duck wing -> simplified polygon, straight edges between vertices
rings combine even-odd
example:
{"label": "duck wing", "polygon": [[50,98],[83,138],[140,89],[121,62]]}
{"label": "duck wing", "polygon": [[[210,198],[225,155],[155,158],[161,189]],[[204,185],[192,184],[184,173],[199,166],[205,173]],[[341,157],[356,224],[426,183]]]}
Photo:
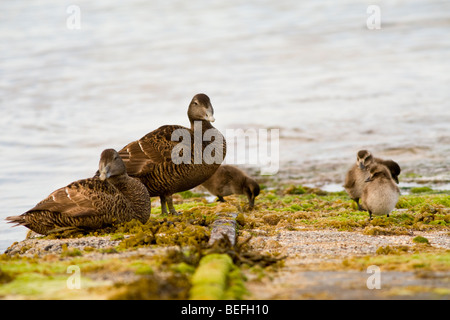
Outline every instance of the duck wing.
{"label": "duck wing", "polygon": [[[176,140],[178,136],[174,136],[174,140],[172,140],[172,133],[178,129],[185,130],[190,136],[190,129],[181,126],[173,125],[165,125],[149,133],[140,139],[130,143],[118,152],[125,164],[129,175],[135,176],[150,171],[155,166],[167,162],[172,162],[172,151],[180,142],[180,140]],[[188,143],[190,147],[190,141],[183,141],[180,143]]]}
{"label": "duck wing", "polygon": [[397,182],[395,183],[399,183],[398,176],[400,175],[401,171],[401,169],[397,162],[396,162],[392,160],[384,160],[379,158],[375,158],[375,161],[387,167],[389,170],[393,179]]}
{"label": "duck wing", "polygon": [[351,167],[351,168],[347,173],[345,177],[345,181],[343,187],[346,188],[353,188],[355,184],[355,178],[354,180],[355,170],[359,170],[358,169],[355,165]]}
{"label": "duck wing", "polygon": [[96,178],[91,178],[74,182],[65,187],[58,189],[53,192],[45,199],[40,202],[33,208],[26,212],[41,211],[45,211],[58,212],[64,215],[76,217],[98,215],[98,210],[106,201],[114,199],[114,195],[117,191],[114,186],[111,185],[105,181],[102,181]]}

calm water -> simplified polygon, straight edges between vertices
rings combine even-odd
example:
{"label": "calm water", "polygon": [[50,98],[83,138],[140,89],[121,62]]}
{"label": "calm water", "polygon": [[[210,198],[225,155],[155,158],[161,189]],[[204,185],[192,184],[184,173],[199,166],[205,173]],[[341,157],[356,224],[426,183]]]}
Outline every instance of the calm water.
{"label": "calm water", "polygon": [[368,1],[234,1],[132,1],[75,1],[80,9],[80,29],[69,29],[66,23],[70,15],[66,11],[72,1],[15,1],[0,2],[0,251],[24,237],[26,228],[12,228],[3,222],[4,217],[24,212],[57,188],[95,173],[101,150],[111,147],[118,149],[163,124],[188,124],[186,110],[192,96],[200,91],[209,94],[215,109],[215,126],[221,130],[232,128],[280,128],[280,177],[338,185],[358,148],[368,148],[379,155],[399,160],[404,172],[449,181],[450,129],[450,1],[378,1],[381,11],[381,30],[369,30],[366,25]]}

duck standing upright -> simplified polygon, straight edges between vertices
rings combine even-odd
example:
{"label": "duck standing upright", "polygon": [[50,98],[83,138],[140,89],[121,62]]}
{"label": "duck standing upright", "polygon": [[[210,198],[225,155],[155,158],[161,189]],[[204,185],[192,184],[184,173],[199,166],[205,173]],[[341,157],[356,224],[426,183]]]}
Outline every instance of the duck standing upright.
{"label": "duck standing upright", "polygon": [[125,146],[119,153],[125,164],[128,174],[139,179],[147,188],[150,196],[159,196],[161,201],[161,210],[163,214],[167,214],[167,206],[171,214],[176,213],[173,203],[172,197],[174,193],[188,190],[201,184],[212,176],[225,158],[226,152],[226,141],[222,134],[212,126],[211,122],[215,122],[214,111],[208,96],[204,94],[196,94],[189,104],[188,115],[191,127],[187,128],[179,125],[165,125],[149,133],[140,139],[132,142]]}
{"label": "duck standing upright", "polygon": [[371,152],[364,150],[359,150],[357,153],[357,159],[355,164],[351,167],[347,173],[345,178],[345,182],[343,186],[350,197],[350,198],[354,200],[358,206],[359,211],[365,209],[361,207],[359,201],[362,195],[363,190],[365,186],[365,181],[370,175],[369,171],[372,166],[376,164],[381,164],[385,166],[390,172],[392,179],[397,183],[399,183],[398,176],[400,174],[401,170],[400,166],[393,160],[386,160],[379,158],[374,157]]}
{"label": "duck standing upright", "polygon": [[46,235],[64,228],[71,228],[85,230],[96,230],[117,223],[129,221],[135,218],[145,224],[150,217],[151,205],[147,189],[140,181],[127,175],[125,165],[117,152],[112,149],[107,149],[102,152],[99,164],[99,176],[76,181],[51,193],[47,198],[40,202],[33,208],[18,216],[12,216],[5,218],[9,222],[24,226],[38,233]]}
{"label": "duck standing upright", "polygon": [[368,211],[370,220],[372,219],[372,215],[387,215],[389,218],[389,213],[394,209],[399,199],[400,191],[393,179],[389,170],[385,165],[379,164],[375,164],[370,169],[368,178],[366,179],[361,198],[361,206]]}
{"label": "duck standing upright", "polygon": [[365,150],[361,150],[357,152],[357,156],[356,163],[352,165],[352,166],[347,173],[345,178],[345,182],[343,186],[351,199],[355,201],[357,205],[359,210],[363,210],[359,202],[364,187],[365,181],[369,176],[368,169],[374,162],[373,156],[369,151]]}

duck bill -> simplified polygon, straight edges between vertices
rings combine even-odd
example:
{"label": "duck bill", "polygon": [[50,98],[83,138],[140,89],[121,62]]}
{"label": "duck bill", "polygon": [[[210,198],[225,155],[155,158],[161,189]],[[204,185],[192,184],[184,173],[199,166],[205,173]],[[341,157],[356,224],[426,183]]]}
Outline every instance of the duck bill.
{"label": "duck bill", "polygon": [[99,171],[99,176],[100,180],[104,181],[105,180],[108,178],[110,178],[111,175],[109,166],[105,166],[107,167],[102,167]]}
{"label": "duck bill", "polygon": [[362,170],[365,170],[365,166],[361,161],[359,164],[359,168]]}
{"label": "duck bill", "polygon": [[212,107],[210,104],[206,110],[206,113],[204,119],[205,120],[210,122],[214,122],[215,120],[214,115],[213,117],[213,112],[214,112]]}
{"label": "duck bill", "polygon": [[204,120],[205,118],[205,120],[210,122],[214,122],[215,120],[214,116],[212,115],[213,114],[208,112],[205,116]]}

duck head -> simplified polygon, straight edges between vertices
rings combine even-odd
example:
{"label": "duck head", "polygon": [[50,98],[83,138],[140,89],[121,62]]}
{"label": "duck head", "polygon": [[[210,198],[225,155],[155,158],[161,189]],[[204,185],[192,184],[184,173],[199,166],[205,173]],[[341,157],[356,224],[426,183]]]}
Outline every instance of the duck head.
{"label": "duck head", "polygon": [[209,98],[206,94],[201,93],[194,96],[190,103],[188,110],[188,116],[190,121],[192,122],[200,120],[204,120],[210,122],[214,122],[215,120],[214,116],[214,111]]}
{"label": "duck head", "polygon": [[371,167],[369,171],[370,175],[369,176],[365,181],[366,182],[370,182],[376,179],[382,178],[383,177],[391,179],[391,175],[387,167],[383,165],[379,164],[376,164],[372,166]]}
{"label": "duck head", "polygon": [[373,156],[372,155],[369,151],[365,150],[359,150],[357,154],[357,159],[356,163],[361,170],[367,170],[374,162]]}
{"label": "duck head", "polygon": [[107,149],[102,152],[100,159],[99,166],[99,176],[101,180],[104,180],[116,176],[121,175],[126,173],[126,169],[125,165],[123,161],[116,150],[112,149]]}

